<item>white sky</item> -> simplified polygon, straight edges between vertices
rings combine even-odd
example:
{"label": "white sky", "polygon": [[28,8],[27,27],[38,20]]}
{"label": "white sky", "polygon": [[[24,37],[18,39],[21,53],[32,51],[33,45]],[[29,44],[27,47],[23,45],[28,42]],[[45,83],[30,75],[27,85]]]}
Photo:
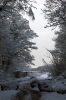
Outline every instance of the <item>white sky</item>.
{"label": "white sky", "polygon": [[38,33],[36,34],[40,36],[36,38],[32,41],[36,42],[36,46],[38,47],[38,50],[32,50],[32,53],[35,57],[35,62],[34,60],[35,66],[31,66],[33,67],[37,67],[43,65],[42,58],[44,58],[47,63],[50,62],[50,58],[49,60],[48,57],[44,57],[49,55],[50,57],[50,55],[46,50],[45,48],[49,49],[53,49],[54,47],[54,41],[53,43],[52,38],[54,37],[54,33],[53,30],[52,32],[50,28],[46,28],[46,30],[44,27],[47,23],[45,19],[42,17],[45,15],[41,14],[42,12],[40,8],[43,8],[44,0],[36,0],[37,2],[36,6],[37,8],[38,9],[33,9],[35,16],[35,21],[32,21],[28,18],[30,17],[27,17],[30,22],[30,26],[33,31],[34,29],[34,32]]}

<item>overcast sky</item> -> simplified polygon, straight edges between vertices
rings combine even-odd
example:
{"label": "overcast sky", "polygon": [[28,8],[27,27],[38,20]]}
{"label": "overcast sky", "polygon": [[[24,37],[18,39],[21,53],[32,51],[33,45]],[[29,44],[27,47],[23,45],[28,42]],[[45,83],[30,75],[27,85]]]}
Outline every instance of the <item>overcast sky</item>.
{"label": "overcast sky", "polygon": [[36,46],[38,47],[38,50],[32,50],[32,53],[35,57],[35,62],[34,60],[35,66],[33,67],[37,67],[43,65],[42,59],[43,57],[48,64],[51,60],[47,57],[45,57],[49,55],[50,57],[50,55],[46,50],[45,48],[50,49],[54,49],[54,41],[53,43],[52,38],[54,38],[54,34],[53,30],[52,32],[50,28],[46,28],[46,30],[44,27],[47,23],[45,19],[43,17],[44,15],[40,13],[42,13],[41,8],[43,8],[44,0],[36,0],[37,2],[36,6],[37,8],[38,9],[33,9],[35,16],[35,21],[31,21],[28,16],[27,19],[29,20],[31,29],[35,31],[33,32],[36,32],[39,37],[34,39],[33,41],[36,42]]}

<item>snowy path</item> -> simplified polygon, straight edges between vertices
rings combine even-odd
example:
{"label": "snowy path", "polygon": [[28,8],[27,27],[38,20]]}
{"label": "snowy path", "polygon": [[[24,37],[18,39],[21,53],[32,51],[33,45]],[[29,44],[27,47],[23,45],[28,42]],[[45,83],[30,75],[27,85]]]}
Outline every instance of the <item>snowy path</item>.
{"label": "snowy path", "polygon": [[40,100],[66,100],[66,94],[59,94],[55,92],[48,93],[42,92],[42,96]]}
{"label": "snowy path", "polygon": [[7,90],[3,91],[0,91],[0,100],[13,100],[13,96],[15,96],[18,91],[16,90]]}
{"label": "snowy path", "polygon": [[[43,84],[44,84],[44,79],[47,79],[49,75],[48,73],[42,74],[44,73],[37,73],[35,74],[30,74],[30,76],[27,76],[23,78],[17,78],[14,80],[5,81],[5,79],[2,83],[2,85],[5,85],[5,88],[3,92],[3,90],[1,91],[0,92],[0,100],[13,100],[13,99],[17,93],[18,91],[19,93],[19,88],[17,91],[16,88],[18,85],[20,85],[18,86],[22,85],[23,82],[23,84],[29,82],[27,81],[32,81],[32,78],[30,78],[31,75],[36,77],[33,78],[37,77],[36,78],[40,81],[38,82],[41,82],[42,89],[45,88]],[[38,100],[66,100],[66,79],[65,79],[61,76],[59,77],[58,77],[52,81],[45,80],[45,84],[46,82],[45,86],[49,85],[48,86],[47,88],[50,89],[48,88],[49,86],[52,90],[53,87],[54,91],[55,92],[50,91],[52,92],[46,92],[48,91],[42,92],[41,90],[41,98]],[[61,93],[60,95],[59,92],[57,94],[57,90],[58,92],[60,89]],[[62,94],[63,91],[65,91],[65,94]],[[9,86],[9,90],[6,90],[5,89],[8,89]]]}
{"label": "snowy path", "polygon": [[[46,92],[42,92],[42,98],[41,96],[40,100],[66,100],[66,94],[62,94],[64,95],[60,94],[59,94],[55,92],[48,93]],[[13,100],[13,96],[19,91],[13,90],[7,90],[5,91],[0,91],[0,100]]]}

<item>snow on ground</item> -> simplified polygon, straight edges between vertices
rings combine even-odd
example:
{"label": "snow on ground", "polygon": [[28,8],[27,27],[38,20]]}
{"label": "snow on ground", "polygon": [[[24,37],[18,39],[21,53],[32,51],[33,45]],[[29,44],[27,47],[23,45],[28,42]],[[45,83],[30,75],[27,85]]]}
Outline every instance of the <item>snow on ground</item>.
{"label": "snow on ground", "polygon": [[53,90],[63,92],[61,91],[66,91],[66,79],[62,76],[58,76],[57,78],[52,81],[52,86]]}
{"label": "snow on ground", "polygon": [[35,77],[40,80],[43,79],[47,79],[49,75],[48,71],[47,73],[42,73],[38,76]]}
{"label": "snow on ground", "polygon": [[8,80],[2,80],[2,83],[0,80],[0,85],[3,86],[5,86],[4,90],[5,89],[13,89],[13,90],[17,89],[17,88],[21,82],[24,83],[25,81],[29,81],[30,79],[31,78],[27,76],[23,78],[17,78],[10,80],[6,81]]}
{"label": "snow on ground", "polygon": [[43,79],[52,78],[50,77],[49,76],[50,73],[48,72],[42,72],[42,73],[38,71],[33,71],[35,72],[28,72],[28,76],[31,76],[29,77],[33,76],[40,80]]}
{"label": "snow on ground", "polygon": [[[42,83],[44,80],[44,79],[48,79],[49,73],[33,73],[35,74],[31,73],[29,73],[31,74],[23,78],[19,78],[11,79],[11,78],[7,80],[4,79],[4,77],[2,81],[0,81],[0,84],[2,84],[6,86],[8,86],[10,87],[8,88],[12,90],[9,90],[0,91],[0,100],[13,100],[13,98],[14,98],[16,94],[19,90],[14,90],[15,88],[21,84],[26,82],[29,81],[33,81],[33,79],[30,77],[34,76],[34,81],[35,80],[35,76],[39,81],[43,80]],[[49,85],[51,85],[54,91],[59,91],[63,92],[61,91],[66,91],[66,83],[66,79],[64,79],[64,78],[60,76],[60,77],[53,79],[52,78],[49,82],[49,80],[45,80],[46,82],[47,85],[47,81]],[[65,94],[60,94],[56,92],[49,92],[51,93],[45,92],[41,92],[42,95],[40,100],[66,100],[66,96],[66,92],[65,93]],[[2,80],[2,77],[1,78]]]}
{"label": "snow on ground", "polygon": [[44,93],[46,92],[42,92],[42,96],[40,100],[66,100],[66,94],[61,95],[63,94],[59,94],[55,92],[47,93],[48,92]]}
{"label": "snow on ground", "polygon": [[18,91],[16,90],[6,90],[4,91],[0,91],[0,100],[13,100],[13,99]]}

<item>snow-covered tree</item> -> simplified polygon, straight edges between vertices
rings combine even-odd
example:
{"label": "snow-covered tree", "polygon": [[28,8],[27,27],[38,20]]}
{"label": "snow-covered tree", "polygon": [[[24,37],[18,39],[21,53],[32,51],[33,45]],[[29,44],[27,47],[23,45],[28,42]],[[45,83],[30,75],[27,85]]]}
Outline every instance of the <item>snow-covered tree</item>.
{"label": "snow-covered tree", "polygon": [[66,25],[66,1],[64,0],[46,0],[45,4],[44,5],[44,9],[42,10],[45,16],[45,17],[48,21],[48,25],[46,25],[50,27],[51,25],[53,28],[53,26],[57,27],[59,25]]}
{"label": "snow-covered tree", "polygon": [[[4,6],[4,1],[5,1],[7,0],[3,0],[0,6],[3,7],[1,11],[0,12],[0,34],[1,32],[0,37],[0,55],[2,62],[1,67],[5,70],[6,70],[12,67],[12,66],[15,67],[13,66],[18,67],[16,66],[20,67],[24,66],[23,67],[30,65],[28,64],[32,64],[32,60],[34,60],[34,59],[33,55],[32,57],[30,53],[31,49],[37,49],[37,47],[33,46],[36,44],[30,41],[35,37],[37,37],[36,33],[33,32],[33,30],[31,30],[29,26],[29,22],[25,19],[24,19],[20,13],[19,6],[16,5],[20,4],[17,2],[18,0],[15,0],[15,3],[14,0],[11,0],[11,3],[10,0],[9,1],[8,3],[8,0]],[[26,7],[25,6],[28,8],[25,9],[28,10],[26,9],[30,9],[32,8],[28,7],[27,6],[29,5],[31,6],[27,1],[27,4],[28,5],[22,6]],[[23,3],[21,4],[25,3],[26,5],[26,3],[25,1],[24,3],[24,0],[19,0],[19,2],[21,1]],[[34,17],[33,14],[32,16]],[[24,12],[24,9],[23,10]]]}
{"label": "snow-covered tree", "polygon": [[[6,19],[0,20],[0,57],[1,57],[1,67],[2,69],[8,69],[6,67],[8,67],[9,64],[10,64],[10,60],[9,60],[11,57],[10,56],[11,53],[12,53],[12,47],[13,47],[13,44],[12,44],[12,36],[9,34],[10,33],[10,29],[9,29],[10,25],[9,22]],[[6,66],[6,64],[8,65]],[[6,66],[6,67],[5,67]]]}
{"label": "snow-covered tree", "polygon": [[2,67],[5,71],[6,70],[10,68],[14,69],[15,67],[15,69],[18,68],[24,68],[22,67],[29,66],[31,63],[32,65],[32,60],[34,60],[34,58],[30,53],[31,49],[37,49],[37,47],[33,46],[36,44],[30,41],[35,37],[37,37],[36,33],[33,32],[33,29],[32,31],[29,25],[29,21],[28,21],[21,16],[21,15],[16,13],[12,13],[12,16],[11,14],[10,18],[4,18],[3,20],[3,17],[1,21],[0,19],[1,24],[0,25],[1,29],[0,27],[1,32],[0,37],[0,53],[2,60]]}
{"label": "snow-covered tree", "polygon": [[31,0],[0,0],[0,59],[1,57],[0,62],[1,67],[0,65],[0,67],[4,70],[6,70],[15,66],[15,67],[19,66],[18,67],[22,66],[20,67],[29,66],[27,65],[32,64],[32,61],[34,58],[35,57],[31,56],[30,51],[32,49],[36,49],[36,47],[32,46],[36,44],[32,42],[31,43],[31,39],[32,39],[37,36],[30,28],[29,26],[29,22],[25,19],[24,20],[22,16],[25,12],[26,13],[30,16],[33,18],[31,19],[35,19],[34,16],[34,12],[33,14],[32,8],[36,8],[32,5],[35,3],[37,3],[33,0],[29,1]]}
{"label": "snow-covered tree", "polygon": [[5,17],[6,14],[8,14],[7,17],[10,17],[10,13],[11,14],[15,12],[19,13],[21,10],[22,13],[26,12],[29,16],[32,16],[32,19],[36,19],[34,17],[34,12],[33,14],[32,8],[37,8],[32,5],[37,2],[33,0],[29,1],[31,0],[0,0],[0,17]]}
{"label": "snow-covered tree", "polygon": [[56,31],[55,34],[57,34],[57,38],[55,40],[56,44],[55,42],[55,50],[51,51],[50,51],[53,57],[54,70],[56,75],[58,75],[65,71],[66,69],[66,1],[64,0],[46,0],[45,10],[44,8],[43,12],[45,13],[45,17],[48,21],[48,26],[47,24],[46,28],[47,26],[52,27],[50,26],[55,27],[59,26],[59,31]]}
{"label": "snow-covered tree", "polygon": [[[31,42],[32,39],[36,37],[37,37],[36,33],[32,32],[34,31],[30,29],[32,28],[29,27],[29,21],[26,21],[28,20],[21,18],[23,17],[19,18],[21,17],[17,18],[19,19],[15,18],[17,19],[13,18],[13,23],[11,25],[11,29],[10,27],[11,33],[12,34],[14,35],[14,39],[13,37],[15,45],[14,55],[15,55],[13,60],[16,62],[14,62],[15,64],[13,65],[18,64],[16,66],[22,67],[23,66],[24,67],[28,65],[33,64],[32,62],[34,59],[33,55],[32,57],[30,53],[31,51],[31,49],[36,49],[38,48],[34,46],[36,43]],[[17,60],[16,58],[17,56]]]}

